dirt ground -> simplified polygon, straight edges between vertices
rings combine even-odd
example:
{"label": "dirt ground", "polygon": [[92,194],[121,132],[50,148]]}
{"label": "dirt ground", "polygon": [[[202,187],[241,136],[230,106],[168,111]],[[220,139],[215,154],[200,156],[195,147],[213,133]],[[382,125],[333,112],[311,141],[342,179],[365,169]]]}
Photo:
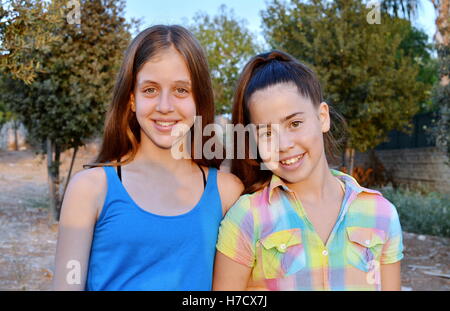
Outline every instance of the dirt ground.
{"label": "dirt ground", "polygon": [[[45,158],[38,156],[31,151],[0,151],[0,290],[50,290],[53,270],[57,233],[57,226],[49,227],[47,220],[47,211],[46,207],[48,193],[46,163]],[[423,290],[446,291],[450,290],[450,239],[404,232],[405,257],[402,263],[402,289],[407,291],[412,290]],[[91,145],[79,151],[74,169],[75,172],[81,169],[82,165],[90,160],[96,151],[96,145]],[[66,176],[70,161],[71,151],[64,153],[62,160],[62,176]]]}

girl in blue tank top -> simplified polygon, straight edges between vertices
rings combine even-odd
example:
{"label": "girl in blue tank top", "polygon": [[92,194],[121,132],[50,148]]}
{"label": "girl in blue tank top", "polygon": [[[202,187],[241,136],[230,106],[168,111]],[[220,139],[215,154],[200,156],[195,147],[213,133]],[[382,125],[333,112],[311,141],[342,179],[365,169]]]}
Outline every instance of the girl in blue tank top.
{"label": "girl in blue tank top", "polygon": [[[157,25],[144,30],[132,42],[126,52],[118,75],[105,125],[103,141],[99,154],[90,168],[77,173],[70,182],[62,206],[55,263],[54,290],[211,290],[215,249],[219,225],[224,213],[237,200],[243,189],[242,183],[232,174],[218,171],[221,161],[207,152],[217,155],[221,145],[215,136],[203,136],[203,128],[214,123],[214,107],[213,94],[206,58],[202,49],[191,33],[182,27]],[[214,146],[215,150],[208,150],[207,146]]]}

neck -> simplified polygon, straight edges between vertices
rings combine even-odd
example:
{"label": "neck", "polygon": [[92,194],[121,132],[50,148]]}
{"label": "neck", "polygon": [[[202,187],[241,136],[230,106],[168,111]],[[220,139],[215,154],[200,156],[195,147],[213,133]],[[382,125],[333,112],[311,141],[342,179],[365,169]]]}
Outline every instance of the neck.
{"label": "neck", "polygon": [[[170,172],[174,172],[184,168],[188,165],[192,165],[192,160],[184,153],[182,158],[176,158],[172,153],[171,148],[166,149],[159,147],[152,142],[143,132],[141,135],[141,142],[136,154],[135,158],[133,162],[138,163],[145,166],[156,166],[164,168]],[[186,144],[182,145],[186,147]],[[183,148],[184,150],[187,148]]]}
{"label": "neck", "polygon": [[289,184],[288,187],[293,190],[300,200],[304,201],[320,202],[331,195],[335,191],[340,189],[336,187],[340,187],[337,180],[331,173],[327,161],[324,155],[321,160],[314,169],[312,173],[304,180],[300,181],[296,183]]}

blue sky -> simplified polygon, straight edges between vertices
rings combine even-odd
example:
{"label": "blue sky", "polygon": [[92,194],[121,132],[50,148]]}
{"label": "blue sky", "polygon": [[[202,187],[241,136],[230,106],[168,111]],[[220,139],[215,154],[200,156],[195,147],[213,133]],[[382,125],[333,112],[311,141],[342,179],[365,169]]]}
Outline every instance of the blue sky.
{"label": "blue sky", "polygon": [[226,4],[228,8],[234,9],[235,15],[239,18],[247,20],[249,29],[256,33],[260,33],[259,29],[261,22],[259,12],[266,7],[265,0],[174,0],[126,0],[127,6],[126,15],[127,19],[134,17],[143,17],[144,22],[143,27],[159,23],[168,24],[178,24],[185,25],[186,21],[191,22],[196,12],[201,11],[205,12],[211,15],[216,15],[221,4]]}
{"label": "blue sky", "polygon": [[[141,29],[158,23],[167,24],[177,24],[186,25],[186,23],[191,21],[196,12],[202,11],[212,15],[216,14],[220,5],[224,3],[230,8],[234,9],[235,14],[238,18],[247,20],[247,27],[260,38],[262,38],[260,28],[261,22],[260,11],[266,7],[266,0],[159,0],[126,0],[127,5],[126,14],[127,20],[133,17],[142,18],[144,22]],[[420,0],[418,14],[413,20],[415,26],[425,31],[431,37],[435,31],[435,23],[434,25],[435,15],[434,10],[430,0]]]}

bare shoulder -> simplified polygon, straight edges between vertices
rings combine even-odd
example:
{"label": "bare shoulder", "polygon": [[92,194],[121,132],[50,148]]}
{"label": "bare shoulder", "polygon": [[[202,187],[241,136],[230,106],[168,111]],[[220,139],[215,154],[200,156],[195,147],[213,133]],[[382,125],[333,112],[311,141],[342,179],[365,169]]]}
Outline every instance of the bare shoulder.
{"label": "bare shoulder", "polygon": [[75,174],[70,180],[64,199],[62,213],[64,213],[64,210],[69,210],[73,213],[83,213],[99,215],[107,192],[107,179],[103,167],[92,168],[83,170]]}
{"label": "bare shoulder", "polygon": [[244,187],[242,182],[237,176],[233,174],[228,172],[218,171],[218,177],[217,177],[219,182],[226,186],[238,187],[243,189]]}
{"label": "bare shoulder", "polygon": [[103,167],[96,167],[94,168],[86,169],[76,173],[70,180],[69,187],[78,192],[84,192],[91,193],[102,192],[101,190],[106,187],[106,175],[104,171]]}
{"label": "bare shoulder", "polygon": [[238,177],[231,173],[220,171],[218,171],[217,180],[220,196],[222,201],[222,205],[224,213],[225,214],[232,205],[238,200],[244,189],[244,185]]}

